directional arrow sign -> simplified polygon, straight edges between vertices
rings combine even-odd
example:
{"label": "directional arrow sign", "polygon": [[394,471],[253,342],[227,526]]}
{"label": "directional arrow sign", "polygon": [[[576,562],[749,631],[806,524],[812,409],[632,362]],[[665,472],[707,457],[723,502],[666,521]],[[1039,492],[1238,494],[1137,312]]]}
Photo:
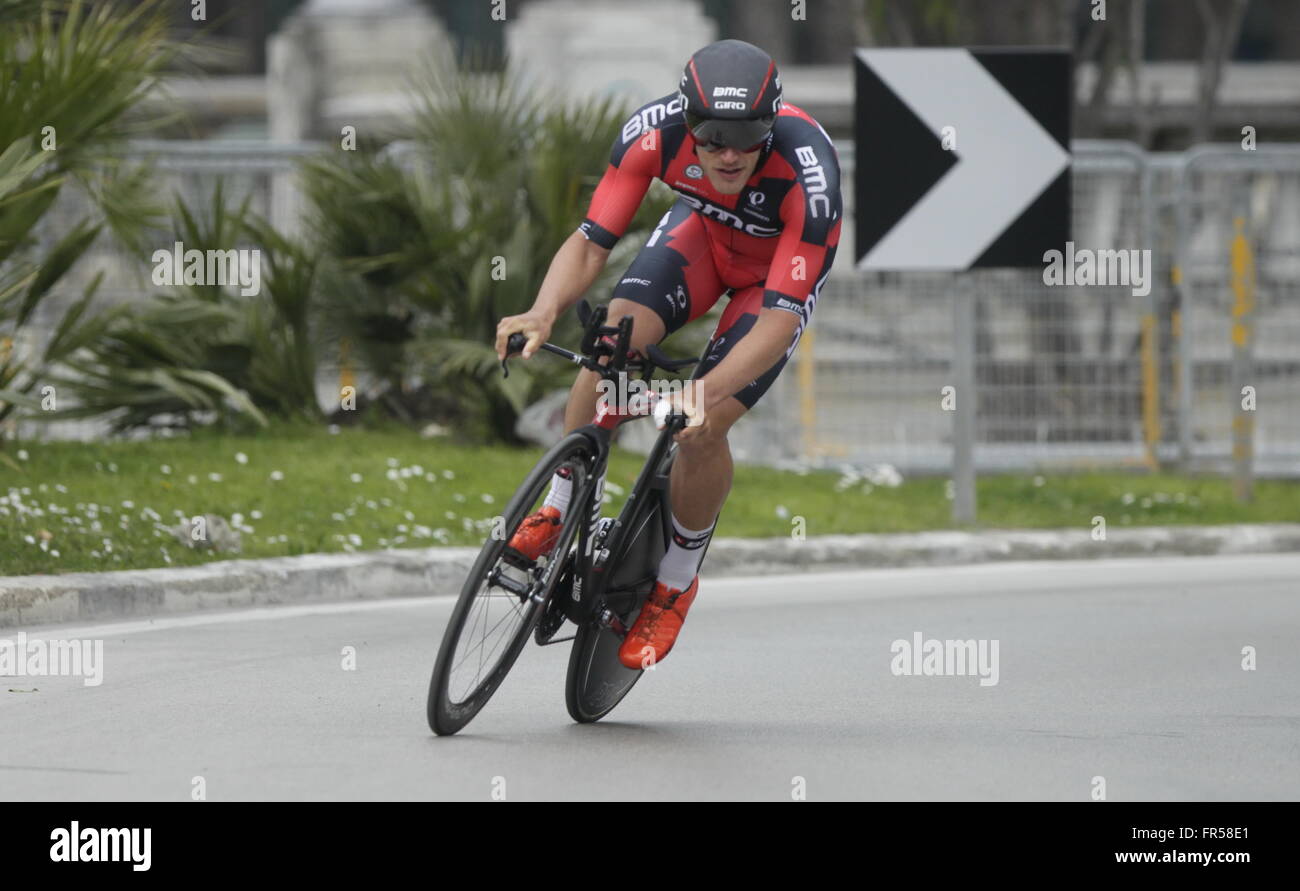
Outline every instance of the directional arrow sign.
{"label": "directional arrow sign", "polygon": [[1041,266],[1043,253],[1069,241],[1070,201],[1069,165],[1070,65],[1067,51],[976,49],[876,49],[856,51],[855,252],[859,269],[963,269],[992,266]]}

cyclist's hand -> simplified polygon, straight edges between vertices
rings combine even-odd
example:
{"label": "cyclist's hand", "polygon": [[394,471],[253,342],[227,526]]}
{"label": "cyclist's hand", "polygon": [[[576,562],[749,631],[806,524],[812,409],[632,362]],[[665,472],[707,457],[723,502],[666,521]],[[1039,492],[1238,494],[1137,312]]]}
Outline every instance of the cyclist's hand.
{"label": "cyclist's hand", "polygon": [[668,413],[684,413],[688,419],[687,425],[673,437],[675,442],[689,441],[708,432],[708,417],[703,404],[703,399],[693,398],[696,394],[693,390],[686,393],[674,393],[666,397],[655,406],[656,427],[663,428]]}
{"label": "cyclist's hand", "polygon": [[499,359],[505,359],[508,338],[516,332],[526,335],[527,341],[522,351],[523,358],[529,359],[550,336],[552,325],[548,317],[542,313],[530,310],[529,312],[504,318],[499,323],[497,329],[495,347]]}

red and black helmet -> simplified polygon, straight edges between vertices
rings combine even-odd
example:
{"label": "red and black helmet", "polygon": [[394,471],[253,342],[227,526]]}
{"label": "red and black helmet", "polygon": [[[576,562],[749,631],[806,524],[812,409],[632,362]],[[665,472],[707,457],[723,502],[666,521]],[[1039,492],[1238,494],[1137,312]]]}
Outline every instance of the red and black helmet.
{"label": "red and black helmet", "polygon": [[687,126],[697,143],[707,149],[734,148],[741,151],[755,151],[770,134],[782,101],[781,82],[775,64],[769,55],[757,46],[740,40],[728,39],[711,44],[697,51],[686,65],[679,87]]}

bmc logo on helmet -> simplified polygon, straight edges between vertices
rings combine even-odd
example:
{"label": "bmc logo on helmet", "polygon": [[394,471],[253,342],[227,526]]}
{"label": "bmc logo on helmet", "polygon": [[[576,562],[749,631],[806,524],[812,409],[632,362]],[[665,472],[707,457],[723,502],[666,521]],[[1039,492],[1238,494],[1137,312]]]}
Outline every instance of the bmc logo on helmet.
{"label": "bmc logo on helmet", "polygon": [[733,97],[746,98],[748,93],[748,88],[719,86],[714,88],[713,93],[713,97]]}

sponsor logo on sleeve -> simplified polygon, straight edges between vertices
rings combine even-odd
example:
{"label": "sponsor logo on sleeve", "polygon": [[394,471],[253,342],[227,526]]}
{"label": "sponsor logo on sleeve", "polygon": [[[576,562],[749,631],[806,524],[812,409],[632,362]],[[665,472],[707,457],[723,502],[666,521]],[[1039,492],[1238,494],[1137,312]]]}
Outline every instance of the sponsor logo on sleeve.
{"label": "sponsor logo on sleeve", "polygon": [[795,149],[796,157],[802,168],[803,186],[808,199],[810,214],[814,219],[830,214],[830,199],[825,193],[828,187],[825,172],[812,146],[801,146]]}
{"label": "sponsor logo on sleeve", "polygon": [[641,110],[627,121],[622,130],[622,143],[629,143],[643,133],[660,125],[668,116],[682,112],[685,106],[684,97],[680,95],[667,103],[656,103]]}

